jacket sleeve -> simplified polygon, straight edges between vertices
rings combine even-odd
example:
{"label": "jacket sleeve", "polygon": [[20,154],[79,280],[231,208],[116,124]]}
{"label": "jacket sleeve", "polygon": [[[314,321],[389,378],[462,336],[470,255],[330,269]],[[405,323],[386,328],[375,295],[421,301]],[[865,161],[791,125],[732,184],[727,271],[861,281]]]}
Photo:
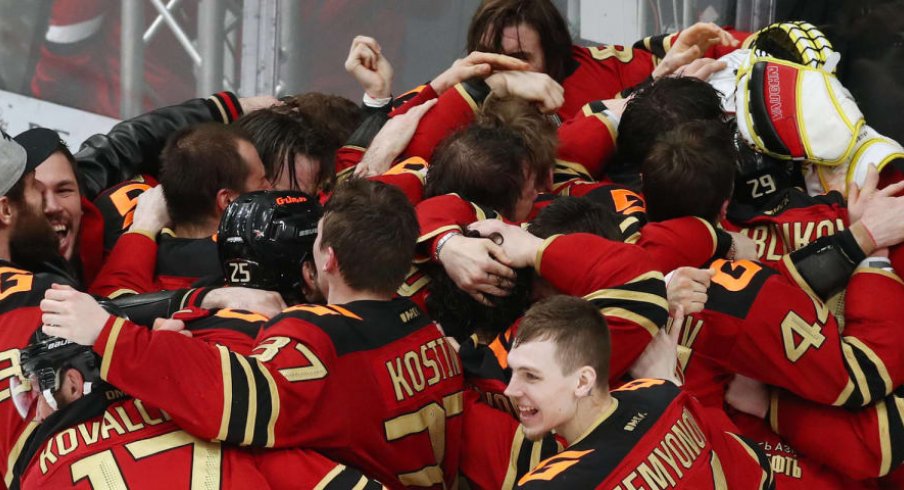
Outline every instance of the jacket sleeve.
{"label": "jacket sleeve", "polygon": [[228,123],[240,117],[242,113],[237,97],[229,92],[220,92],[207,99],[193,99],[177,105],[161,108],[122,122],[113,127],[108,134],[98,134],[87,139],[75,155],[79,173],[84,183],[86,197],[91,201],[105,189],[142,173],[156,175],[159,167],[159,156],[169,136],[177,130],[205,122],[217,122]]}

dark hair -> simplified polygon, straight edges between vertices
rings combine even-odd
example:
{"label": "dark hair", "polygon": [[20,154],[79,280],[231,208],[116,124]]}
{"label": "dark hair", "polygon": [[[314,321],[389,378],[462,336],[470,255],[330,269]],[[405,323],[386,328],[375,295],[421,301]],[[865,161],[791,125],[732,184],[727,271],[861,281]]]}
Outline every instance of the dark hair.
{"label": "dark hair", "polygon": [[262,160],[268,180],[275,182],[284,170],[289,174],[290,190],[308,190],[298,188],[295,172],[294,160],[297,155],[302,155],[312,160],[317,166],[317,191],[330,188],[335,176],[335,150],[325,132],[315,127],[308,118],[300,114],[291,115],[281,111],[264,109],[255,111],[240,118],[236,124],[248,133]]}
{"label": "dark hair", "polygon": [[590,366],[597,372],[596,386],[601,389],[608,389],[610,354],[610,338],[607,322],[598,309],[587,301],[576,297],[561,295],[556,295],[534,304],[527,312],[521,321],[513,345],[513,349],[527,342],[548,340],[556,343],[556,357],[560,364],[564,374],[569,374],[583,366]]}
{"label": "dark hair", "polygon": [[716,224],[723,204],[732,195],[737,156],[737,149],[733,142],[732,136],[724,123],[710,120],[697,120],[684,123],[661,136],[653,146],[641,167],[643,192],[647,206],[647,214],[652,222],[687,216],[697,216]]}
{"label": "dark hair", "polygon": [[476,116],[476,122],[484,126],[493,127],[508,127],[520,135],[525,144],[528,155],[528,166],[537,175],[537,185],[548,185],[552,182],[546,182],[555,163],[558,140],[557,129],[550,119],[544,116],[535,105],[524,99],[516,97],[498,97],[491,94],[484,102]]}
{"label": "dark hair", "polygon": [[613,211],[601,204],[583,197],[562,196],[558,198],[541,210],[528,227],[529,233],[544,239],[557,234],[580,233],[590,233],[614,241],[622,241],[622,234],[619,227],[619,216]]}
{"label": "dark hair", "polygon": [[502,40],[504,28],[515,27],[523,24],[532,28],[538,33],[545,60],[545,71],[552,78],[560,83],[571,73],[573,61],[571,57],[572,41],[566,22],[550,0],[484,0],[471,19],[467,36],[467,52],[480,51],[496,53],[502,53]]}
{"label": "dark hair", "polygon": [[489,294],[484,295],[493,306],[484,305],[459,288],[441,266],[430,264],[425,269],[430,278],[429,289],[426,304],[430,317],[442,326],[445,333],[461,342],[476,333],[481,340],[490,341],[509,327],[530,307],[533,276],[533,270],[529,268],[515,269],[517,276],[508,296],[496,296]]}
{"label": "dark hair", "polygon": [[457,193],[464,199],[493,209],[508,218],[512,219],[525,182],[524,170],[528,160],[528,153],[523,138],[513,130],[505,127],[490,127],[474,124],[448,137],[437,146],[427,175],[424,193],[425,198],[452,193]]}
{"label": "dark hair", "polygon": [[201,224],[216,216],[216,196],[220,189],[230,189],[240,193],[245,192],[245,181],[251,171],[237,149],[239,140],[251,141],[239,128],[213,123],[207,123],[180,130],[171,136],[161,154],[160,182],[163,187],[168,211],[174,224]]}
{"label": "dark hair", "polygon": [[338,186],[324,207],[321,235],[321,249],[332,247],[336,256],[342,276],[348,286],[356,290],[383,293],[395,293],[410,269],[414,256],[419,227],[413,206],[399,188],[380,182],[354,178]]}
{"label": "dark hair", "polygon": [[693,77],[662,77],[629,100],[619,123],[617,142],[617,159],[621,164],[640,165],[659,136],[683,122],[698,119],[719,120],[723,114],[719,93],[709,84]]}
{"label": "dark hair", "polygon": [[299,114],[311,122],[313,126],[321,131],[326,139],[326,143],[334,151],[343,146],[362,121],[364,113],[358,104],[344,97],[316,92],[308,92],[282,98],[286,105],[276,110],[289,110]]}

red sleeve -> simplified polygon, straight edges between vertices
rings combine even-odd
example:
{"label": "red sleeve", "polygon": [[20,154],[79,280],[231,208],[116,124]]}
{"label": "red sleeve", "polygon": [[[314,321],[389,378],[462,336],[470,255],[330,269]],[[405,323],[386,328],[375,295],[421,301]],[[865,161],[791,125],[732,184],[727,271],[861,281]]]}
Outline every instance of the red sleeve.
{"label": "red sleeve", "polygon": [[641,248],[634,245],[610,241],[594,235],[584,234],[553,236],[544,244],[537,261],[537,272],[562,293],[582,297],[597,306],[608,322],[612,346],[612,356],[610,364],[610,384],[619,379],[643,351],[648,343],[668,319],[668,305],[662,274],[654,269],[648,253]]}
{"label": "red sleeve", "polygon": [[811,402],[784,391],[778,391],[772,394],[768,418],[771,427],[799,451],[844,475],[858,480],[883,476],[900,465],[904,448],[904,399],[892,395],[869,406],[853,410]]}
{"label": "red sleeve", "polygon": [[461,84],[457,84],[443,93],[434,107],[423,116],[410,142],[402,154],[409,157],[418,156],[430,162],[435,146],[447,136],[470,123],[473,119],[478,106]]}
{"label": "red sleeve", "polygon": [[130,232],[124,234],[116,243],[96,279],[88,290],[93,294],[109,297],[115,297],[125,293],[137,294],[151,292],[158,290],[154,275],[157,255],[157,243],[146,235]]}
{"label": "red sleeve", "polygon": [[422,263],[432,259],[436,242],[441,236],[451,231],[461,232],[468,224],[485,218],[483,211],[478,207],[454,194],[447,195],[432,197],[417,204],[416,211],[420,228],[420,235],[417,242],[418,246],[415,262]]}
{"label": "red sleeve", "polygon": [[557,162],[555,173],[566,172],[570,177],[579,176],[581,171],[594,179],[601,178],[604,168],[614,155],[618,123],[600,109],[601,103],[585,105],[575,117],[563,123],[558,130],[559,141],[556,154]]}
{"label": "red sleeve", "polygon": [[362,159],[366,149],[358,146],[354,146],[346,145],[337,150],[335,160],[335,171],[338,181],[349,177],[356,166]]}
{"label": "red sleeve", "polygon": [[[665,221],[646,224],[641,230],[641,235],[636,244],[648,252],[652,264],[655,269],[663,273],[667,273],[684,266],[693,267],[701,267],[713,258],[719,246],[719,239],[714,227],[704,220],[694,217],[685,217]],[[725,251],[730,244],[723,243]],[[722,240],[728,240],[727,234]]]}
{"label": "red sleeve", "polygon": [[[170,332],[154,332],[122,319],[111,316],[93,348],[102,358],[100,373],[102,378],[138,398],[153,400],[187,431],[201,438],[219,440],[235,444],[274,447],[295,446],[327,437],[335,425],[313,423],[311,414],[324,387],[335,358],[335,352],[330,341],[320,329],[298,319],[286,318],[271,324],[258,340],[252,357],[239,355],[220,345],[216,346]],[[297,431],[299,423],[309,426],[311,430]]]}
{"label": "red sleeve", "polygon": [[438,95],[429,83],[417,87],[395,98],[395,102],[401,101],[401,105],[394,108],[390,113],[390,117],[392,117],[403,114],[412,108],[438,97]]}
{"label": "red sleeve", "polygon": [[424,183],[426,176],[428,165],[426,161],[418,157],[411,157],[400,162],[381,175],[368,178],[371,180],[383,182],[398,188],[404,193],[412,205],[416,205],[423,200]]}

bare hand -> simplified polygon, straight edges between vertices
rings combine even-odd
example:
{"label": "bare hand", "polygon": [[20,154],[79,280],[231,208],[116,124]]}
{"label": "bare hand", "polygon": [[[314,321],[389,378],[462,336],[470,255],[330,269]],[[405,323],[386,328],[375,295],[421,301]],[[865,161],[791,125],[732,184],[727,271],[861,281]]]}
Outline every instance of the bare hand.
{"label": "bare hand", "polygon": [[285,309],[286,305],[281,296],[277,292],[241,287],[227,287],[216,289],[207,294],[202,301],[201,307],[208,309],[240,309],[259,313],[269,318],[277,315]]}
{"label": "bare hand", "polygon": [[187,330],[184,321],[175,319],[157,318],[154,322],[152,330],[157,331],[167,331],[176,332],[187,337],[194,337],[191,331]]}
{"label": "bare hand", "polygon": [[430,84],[437,94],[441,94],[448,89],[465,80],[476,77],[484,78],[490,75],[493,71],[506,70],[529,70],[529,63],[507,55],[492,53],[487,53],[475,51],[464,58],[456,60],[451,67],[432,80]]}
{"label": "bare hand", "polygon": [[854,182],[850,182],[847,198],[847,207],[850,224],[859,221],[863,214],[865,209],[870,201],[876,197],[893,197],[904,189],[904,181],[898,182],[888,186],[880,190],[877,189],[879,181],[879,173],[875,165],[870,164],[862,187]]}
{"label": "bare hand", "polygon": [[394,70],[388,60],[384,57],[380,46],[375,39],[365,36],[356,36],[352,42],[348,56],[345,62],[345,70],[354,76],[367,95],[375,99],[382,99],[390,97]]}
{"label": "bare hand", "polygon": [[681,267],[673,272],[667,285],[667,296],[671,313],[675,313],[680,309],[686,314],[696,313],[703,310],[708,298],[707,292],[712,278],[716,271],[709,269],[699,269],[691,267]]}
{"label": "bare hand", "polygon": [[537,254],[545,241],[535,236],[518,226],[508,224],[496,219],[475,222],[468,226],[469,230],[477,231],[483,237],[489,237],[496,233],[502,238],[501,248],[510,260],[510,265],[517,268],[526,267],[534,267]]}
{"label": "bare hand", "polygon": [[51,288],[46,291],[44,298],[39,305],[42,311],[42,331],[47,335],[60,337],[80,344],[89,346],[94,344],[108,319],[111,315],[100,306],[94,298],[87,294],[78,291],[67,285],[53,284]]}
{"label": "bare hand", "polygon": [[684,310],[679,306],[669,327],[660,329],[657,334],[630,368],[629,373],[634,379],[651,378],[668,380],[680,386],[681,381],[677,374],[677,357],[678,341],[684,320]]}
{"label": "bare hand", "polygon": [[440,250],[439,260],[448,275],[457,286],[483,305],[492,306],[484,294],[501,297],[509,294],[508,290],[513,287],[516,274],[510,267],[511,263],[503,249],[488,239],[476,238],[470,238],[459,235],[448,239]]}
{"label": "bare hand", "polygon": [[725,46],[736,46],[740,43],[723,29],[712,23],[697,23],[682,31],[666,55],[653,72],[653,78],[658,78],[667,75],[701,57],[709,48],[718,44]]}
{"label": "bare hand", "polygon": [[260,96],[243,97],[238,99],[244,115],[260,109],[266,109],[275,106],[282,105],[283,103],[273,96],[267,95],[258,95]]}
{"label": "bare hand", "polygon": [[742,412],[761,418],[765,418],[768,410],[770,401],[768,388],[763,383],[739,374],[736,374],[733,380],[730,382],[725,394],[725,400],[729,405]]}
{"label": "bare hand", "polygon": [[164,227],[170,224],[170,217],[168,213],[166,200],[163,193],[163,187],[159,185],[145,191],[138,197],[136,207],[133,216],[133,220],[130,230],[139,230],[157,235]]}
{"label": "bare hand", "polygon": [[382,174],[389,170],[393,162],[408,145],[412,138],[422,117],[436,104],[438,99],[433,99],[411,109],[405,113],[391,118],[380,130],[374,138],[361,160],[357,165],[354,171],[354,176],[368,177]]}
{"label": "bare hand", "polygon": [[727,62],[717,60],[710,58],[699,58],[684,66],[677,69],[674,73],[675,76],[691,77],[697,78],[703,81],[708,81],[711,76],[727,67]]}
{"label": "bare hand", "polygon": [[734,256],[730,260],[748,260],[755,261],[759,260],[756,251],[756,243],[749,237],[741,233],[735,232],[728,232],[732,237],[735,250]]}
{"label": "bare hand", "polygon": [[[904,188],[904,181],[889,186],[875,193],[862,207],[862,214],[859,220],[851,225],[851,230],[857,238],[859,229],[864,229],[873,245],[872,250],[881,249],[903,242],[904,240],[904,197],[890,197]],[[858,241],[866,254],[871,252],[858,237]]]}
{"label": "bare hand", "polygon": [[558,110],[564,102],[564,90],[562,86],[546,74],[542,73],[522,71],[499,71],[488,77],[486,81],[494,93],[500,96],[513,96],[525,99],[536,104],[543,113],[552,113]]}

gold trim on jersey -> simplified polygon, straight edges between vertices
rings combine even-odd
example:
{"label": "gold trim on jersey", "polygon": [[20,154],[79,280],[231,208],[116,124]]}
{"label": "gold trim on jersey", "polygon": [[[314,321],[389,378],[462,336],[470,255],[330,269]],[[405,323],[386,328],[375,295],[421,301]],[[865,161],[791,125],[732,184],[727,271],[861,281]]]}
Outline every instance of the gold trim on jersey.
{"label": "gold trim on jersey", "polygon": [[885,390],[883,396],[891,393],[894,388],[890,375],[884,363],[878,355],[870,348],[857,338],[849,336],[846,336],[842,339],[855,347],[869,359],[881,379],[882,379]]}
{"label": "gold trim on jersey", "polygon": [[509,457],[509,464],[503,483],[502,488],[512,488],[514,487],[518,469],[517,464],[521,448],[524,442],[525,436],[523,431],[523,427],[519,424],[514,437],[511,447],[511,451]]}
{"label": "gold trim on jersey", "polygon": [[460,94],[465,101],[470,107],[475,114],[479,110],[478,105],[473,99],[461,83],[455,85],[456,91]]}
{"label": "gold trim on jersey", "polygon": [[220,357],[220,362],[223,384],[223,407],[220,426],[217,437],[218,440],[225,441],[228,434],[229,423],[232,413],[231,407],[232,403],[232,376],[231,363],[229,357],[229,351],[223,345],[217,345]]}
{"label": "gold trim on jersey", "polygon": [[866,273],[870,274],[874,274],[886,277],[904,286],[904,281],[896,273],[884,270],[880,268],[866,267],[858,267],[854,272],[854,274],[862,274]]}
{"label": "gold trim on jersey", "polygon": [[570,447],[576,445],[590,434],[601,424],[611,416],[618,408],[618,399],[610,396],[611,403],[609,407],[607,407],[597,419],[588,429],[573,441],[567,441]]}
{"label": "gold trim on jersey", "polygon": [[[751,446],[736,434],[726,431],[725,433],[733,438],[744,448],[747,453],[756,463],[762,467],[761,460]],[[760,483],[759,488],[763,489],[767,488],[767,483],[769,480],[769,473],[766,468],[763,468],[763,474]]]}
{"label": "gold trim on jersey", "polygon": [[261,373],[267,381],[269,389],[271,401],[271,411],[270,418],[267,424],[267,434],[266,447],[273,447],[275,444],[275,427],[281,408],[278,390],[276,383],[269,370],[262,366],[260,361],[255,361]]}
{"label": "gold trim on jersey", "polygon": [[877,418],[878,424],[878,432],[880,443],[881,462],[880,465],[880,475],[886,475],[890,470],[892,454],[888,414],[888,410],[885,400],[876,403]]}
{"label": "gold trim on jersey", "polygon": [[558,234],[549,237],[544,241],[537,251],[535,259],[534,270],[535,268],[536,273],[542,277],[541,267],[543,255],[545,251],[552,242],[556,239],[562,235]]}
{"label": "gold trim on jersey", "polygon": [[423,235],[418,238],[417,243],[422,243],[442,233],[449,231],[457,231],[462,232],[461,228],[457,225],[448,225],[437,229],[427,234]]}
{"label": "gold trim on jersey", "polygon": [[27,424],[18,438],[11,448],[8,456],[4,475],[3,476],[5,485],[8,489],[13,481],[13,468],[25,444],[32,433],[40,425],[32,421]]}
{"label": "gold trim on jersey", "polygon": [[624,308],[616,307],[605,307],[600,309],[600,312],[605,316],[609,316],[624,319],[638,324],[650,333],[652,337],[656,336],[660,328],[652,321],[645,317]]}
{"label": "gold trim on jersey", "polygon": [[346,466],[342,464],[336,464],[324,477],[312,490],[323,490],[340,474],[346,469]]}
{"label": "gold trim on jersey", "polygon": [[870,399],[865,373],[856,358],[852,345],[846,342],[842,342],[842,349],[846,362],[853,374],[856,387],[862,395],[862,403],[866,404]]}
{"label": "gold trim on jersey", "polygon": [[115,318],[111,327],[105,346],[101,362],[100,375],[103,380],[108,380],[108,375],[118,337],[125,320],[122,318]]}
{"label": "gold trim on jersey", "polygon": [[695,218],[705,225],[710,234],[712,240],[713,246],[712,251],[709,256],[714,256],[718,246],[718,240],[717,235],[715,229],[712,224],[707,221],[703,219],[698,217],[693,217]]}
{"label": "gold trim on jersey", "polygon": [[252,372],[251,367],[247,359],[242,356],[236,355],[234,357],[243,370],[247,381],[248,389],[247,401],[248,407],[247,415],[245,423],[244,436],[241,445],[250,445],[254,436],[254,426],[257,416],[257,388],[255,379]]}
{"label": "gold trim on jersey", "polygon": [[710,463],[713,479],[714,490],[728,490],[726,479],[720,460],[713,449],[711,453]]}

